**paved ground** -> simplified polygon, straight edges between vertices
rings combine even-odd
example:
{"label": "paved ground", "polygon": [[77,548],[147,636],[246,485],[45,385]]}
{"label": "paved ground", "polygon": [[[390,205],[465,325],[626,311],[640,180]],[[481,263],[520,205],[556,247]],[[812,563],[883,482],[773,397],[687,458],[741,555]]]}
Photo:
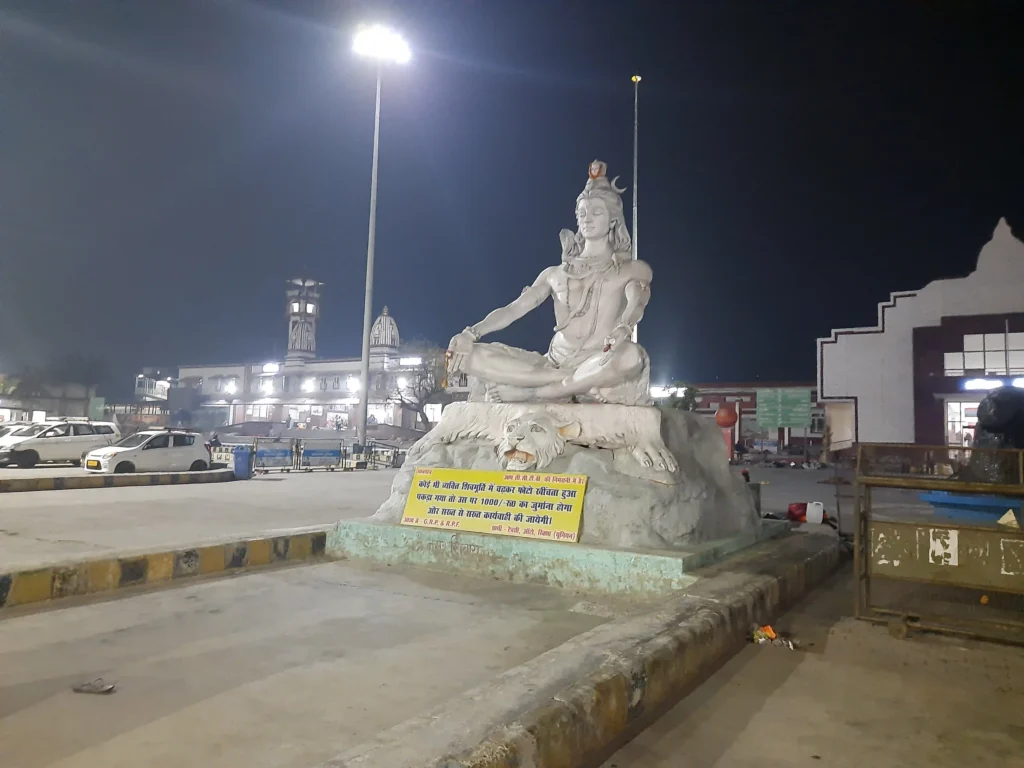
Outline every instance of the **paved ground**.
{"label": "paved ground", "polygon": [[[287,527],[330,524],[340,519],[371,515],[386,498],[395,471],[385,470],[372,472],[270,474],[244,483],[12,493],[0,495],[0,570],[46,564],[83,555],[101,556],[116,551],[171,547],[196,543],[205,539],[262,533]],[[796,469],[768,469],[756,467],[751,470],[752,480],[768,482],[762,488],[763,509],[782,514],[792,501],[822,500],[831,514],[835,507],[835,486],[819,483],[833,472]],[[887,492],[876,495],[876,509],[881,511],[917,500],[912,493]],[[73,468],[42,468],[31,470],[1,470],[1,476],[81,473]],[[845,520],[852,521],[852,499],[844,499]],[[917,506],[914,514],[929,514],[930,507]],[[853,488],[844,485],[840,492],[851,495]]]}
{"label": "paved ground", "polygon": [[[6,768],[115,768],[196,766],[310,768],[400,722],[541,653],[606,620],[569,610],[578,598],[552,589],[393,568],[372,571],[339,562],[259,573],[58,610],[20,615],[0,621],[0,763]],[[99,677],[118,684],[116,693],[106,696],[74,694],[72,685]]]}
{"label": "paved ground", "polygon": [[875,768],[987,766],[1024,766],[1024,656],[1020,649],[926,635],[900,641],[890,637],[885,628],[852,620],[852,576],[846,571],[774,625],[813,645],[801,653],[775,647],[749,646],[687,698],[608,760],[602,768],[758,768],[801,766],[871,766]]}
{"label": "paved ground", "polygon": [[[821,501],[829,515],[833,516],[837,507],[836,490],[837,486],[820,482],[834,477],[835,473],[832,469],[816,470],[769,468],[755,466],[750,469],[751,481],[762,482],[762,511],[785,515],[790,503],[799,502]],[[874,489],[872,505],[875,514],[893,518],[934,518],[934,511],[931,506],[920,501],[918,491],[890,489]],[[854,489],[852,485],[840,485],[838,501],[840,524],[844,533],[854,533]],[[839,472],[843,478],[852,481],[854,472],[848,470]]]}
{"label": "paved ground", "polygon": [[51,491],[0,494],[0,571],[31,567],[83,556],[99,556],[125,550],[166,549],[210,539],[262,533],[288,527],[330,524],[340,519],[371,515],[387,497],[395,473],[392,469],[366,472],[270,474],[249,481],[211,484]]}

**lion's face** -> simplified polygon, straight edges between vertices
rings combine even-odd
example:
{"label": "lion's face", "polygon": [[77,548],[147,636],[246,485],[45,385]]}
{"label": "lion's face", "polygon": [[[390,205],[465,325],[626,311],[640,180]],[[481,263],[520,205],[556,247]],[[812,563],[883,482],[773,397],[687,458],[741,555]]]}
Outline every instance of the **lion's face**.
{"label": "lion's face", "polygon": [[504,425],[502,439],[497,450],[503,468],[516,471],[524,471],[543,468],[563,453],[566,442],[578,436],[580,432],[580,425],[576,422],[560,425],[546,412],[524,414],[510,419]]}

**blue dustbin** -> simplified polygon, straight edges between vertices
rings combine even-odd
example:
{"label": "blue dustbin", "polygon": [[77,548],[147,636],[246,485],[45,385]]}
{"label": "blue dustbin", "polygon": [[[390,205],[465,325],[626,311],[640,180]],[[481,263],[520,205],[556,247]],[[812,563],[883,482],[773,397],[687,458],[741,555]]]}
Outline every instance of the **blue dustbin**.
{"label": "blue dustbin", "polygon": [[247,480],[252,478],[252,452],[250,447],[246,446],[243,446],[234,448],[233,455],[233,472],[235,480]]}

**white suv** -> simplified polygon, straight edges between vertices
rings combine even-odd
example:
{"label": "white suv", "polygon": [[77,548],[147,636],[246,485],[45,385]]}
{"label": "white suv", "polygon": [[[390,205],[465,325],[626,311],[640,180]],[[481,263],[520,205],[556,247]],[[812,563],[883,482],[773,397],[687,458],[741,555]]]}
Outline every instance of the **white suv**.
{"label": "white suv", "polygon": [[180,429],[167,428],[140,431],[123,439],[114,445],[95,450],[84,457],[84,467],[87,472],[104,473],[160,472],[203,471],[210,467],[211,457],[200,433]]}
{"label": "white suv", "polygon": [[57,462],[79,464],[84,453],[116,442],[121,436],[115,424],[108,422],[97,422],[83,419],[38,423],[15,431],[0,439],[0,462],[12,463],[22,468],[30,468],[41,462]]}

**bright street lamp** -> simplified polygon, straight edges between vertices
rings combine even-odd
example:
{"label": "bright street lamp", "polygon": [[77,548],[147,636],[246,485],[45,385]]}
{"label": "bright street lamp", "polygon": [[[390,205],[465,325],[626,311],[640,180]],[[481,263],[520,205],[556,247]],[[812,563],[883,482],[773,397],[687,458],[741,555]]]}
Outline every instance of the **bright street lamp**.
{"label": "bright street lamp", "polygon": [[381,25],[375,25],[358,30],[353,42],[353,50],[357,54],[377,61],[376,93],[370,199],[369,228],[368,239],[360,381],[361,401],[357,424],[357,442],[365,447],[368,413],[369,381],[369,343],[373,319],[372,306],[376,208],[378,177],[379,135],[381,96],[381,78],[382,66],[387,63],[406,64],[412,57],[407,43],[400,34]]}
{"label": "bright street lamp", "polygon": [[408,44],[400,34],[395,31],[381,25],[375,25],[359,29],[354,39],[353,46],[353,51],[359,55],[384,61],[402,64],[408,63],[411,58],[411,52]]}

